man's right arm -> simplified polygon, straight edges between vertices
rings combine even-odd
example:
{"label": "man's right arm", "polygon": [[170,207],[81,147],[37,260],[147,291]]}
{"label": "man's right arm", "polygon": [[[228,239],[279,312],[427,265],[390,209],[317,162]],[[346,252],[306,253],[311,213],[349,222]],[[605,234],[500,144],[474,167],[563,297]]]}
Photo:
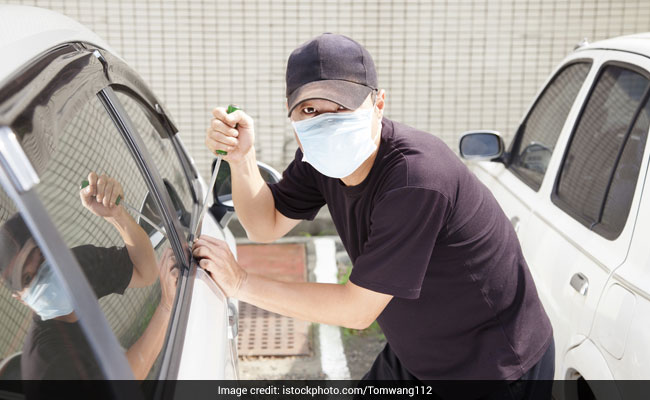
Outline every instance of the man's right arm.
{"label": "man's right arm", "polygon": [[206,140],[206,145],[214,155],[217,150],[222,150],[228,153],[223,159],[230,164],[233,202],[236,206],[238,218],[251,240],[259,242],[271,242],[283,236],[301,221],[289,218],[277,211],[272,193],[260,174],[255,155],[254,142],[254,126],[252,118],[240,110],[228,114],[224,108],[216,108],[213,112],[214,117],[207,131]]}
{"label": "man's right arm", "polygon": [[269,188],[259,172],[253,150],[251,156],[246,158],[241,164],[235,165],[231,164],[233,204],[236,204],[238,218],[242,225],[246,229],[249,239],[258,242],[271,242],[283,236],[298,224],[301,220],[291,219],[285,216],[276,209],[273,196]]}

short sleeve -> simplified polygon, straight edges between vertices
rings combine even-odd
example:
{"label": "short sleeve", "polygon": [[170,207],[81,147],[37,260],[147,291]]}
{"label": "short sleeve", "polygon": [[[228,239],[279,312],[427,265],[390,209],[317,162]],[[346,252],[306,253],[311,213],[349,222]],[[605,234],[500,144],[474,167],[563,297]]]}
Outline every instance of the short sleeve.
{"label": "short sleeve", "polygon": [[133,264],[130,258],[126,247],[110,247],[106,248],[89,245],[83,245],[73,249],[73,253],[86,276],[93,290],[98,298],[114,293],[123,294],[131,280],[133,272]]}
{"label": "short sleeve", "polygon": [[282,180],[277,183],[268,185],[272,192],[275,204],[275,208],[286,217],[294,219],[300,219],[313,220],[322,206],[325,204],[325,200],[316,182],[315,172],[312,167],[302,160],[302,152],[298,148],[295,158],[289,165],[283,173]]}
{"label": "short sleeve", "polygon": [[451,212],[451,203],[442,193],[430,189],[405,187],[388,191],[377,202],[371,214],[369,236],[359,256],[355,259],[350,278],[352,283],[370,290],[410,299],[418,298],[424,277],[427,271],[435,244]]}

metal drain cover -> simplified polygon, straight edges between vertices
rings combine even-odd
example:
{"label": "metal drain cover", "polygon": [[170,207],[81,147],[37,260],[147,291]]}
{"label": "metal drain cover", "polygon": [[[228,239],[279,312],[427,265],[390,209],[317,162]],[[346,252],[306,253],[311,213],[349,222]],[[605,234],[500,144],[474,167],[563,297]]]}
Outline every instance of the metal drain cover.
{"label": "metal drain cover", "polygon": [[244,302],[239,302],[239,323],[238,350],[239,356],[289,356],[310,355],[310,349],[308,333],[310,323],[284,316],[264,310]]}

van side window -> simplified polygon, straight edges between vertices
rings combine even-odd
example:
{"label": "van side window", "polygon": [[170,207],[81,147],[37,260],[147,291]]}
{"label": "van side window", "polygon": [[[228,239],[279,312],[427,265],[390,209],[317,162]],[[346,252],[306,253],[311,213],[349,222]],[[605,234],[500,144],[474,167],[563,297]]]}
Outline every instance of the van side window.
{"label": "van side window", "polygon": [[647,102],[649,80],[641,74],[617,65],[609,65],[602,70],[575,129],[560,170],[553,198],[557,205],[582,223],[608,239],[615,239],[622,231],[628,216],[639,173],[650,122],[650,108]]}
{"label": "van side window", "polygon": [[541,184],[557,140],[565,123],[567,116],[588,73],[591,66],[590,62],[578,62],[569,65],[559,71],[547,86],[534,105],[519,129],[511,151],[510,169],[523,181],[533,189],[538,190]]}

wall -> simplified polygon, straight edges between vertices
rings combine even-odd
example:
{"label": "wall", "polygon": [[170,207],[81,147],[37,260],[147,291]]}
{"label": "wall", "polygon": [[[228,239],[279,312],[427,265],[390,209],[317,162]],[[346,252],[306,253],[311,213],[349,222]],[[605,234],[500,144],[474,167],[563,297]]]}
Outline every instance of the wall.
{"label": "wall", "polygon": [[53,9],[80,21],[104,38],[143,76],[166,105],[180,129],[184,141],[205,177],[212,157],[202,143],[214,105],[240,104],[256,121],[258,158],[282,170],[292,158],[296,147],[285,111],[284,72],[287,57],[293,48],[317,34],[328,31],[349,35],[365,45],[374,57],[378,70],[380,85],[387,90],[387,116],[441,136],[454,150],[459,135],[468,129],[498,129],[509,139],[536,92],[556,64],[585,36],[592,40],[650,30],[650,2],[646,1],[396,1],[291,0],[279,1],[189,1],[163,0],[123,1],[72,0],[68,1],[8,1]]}

